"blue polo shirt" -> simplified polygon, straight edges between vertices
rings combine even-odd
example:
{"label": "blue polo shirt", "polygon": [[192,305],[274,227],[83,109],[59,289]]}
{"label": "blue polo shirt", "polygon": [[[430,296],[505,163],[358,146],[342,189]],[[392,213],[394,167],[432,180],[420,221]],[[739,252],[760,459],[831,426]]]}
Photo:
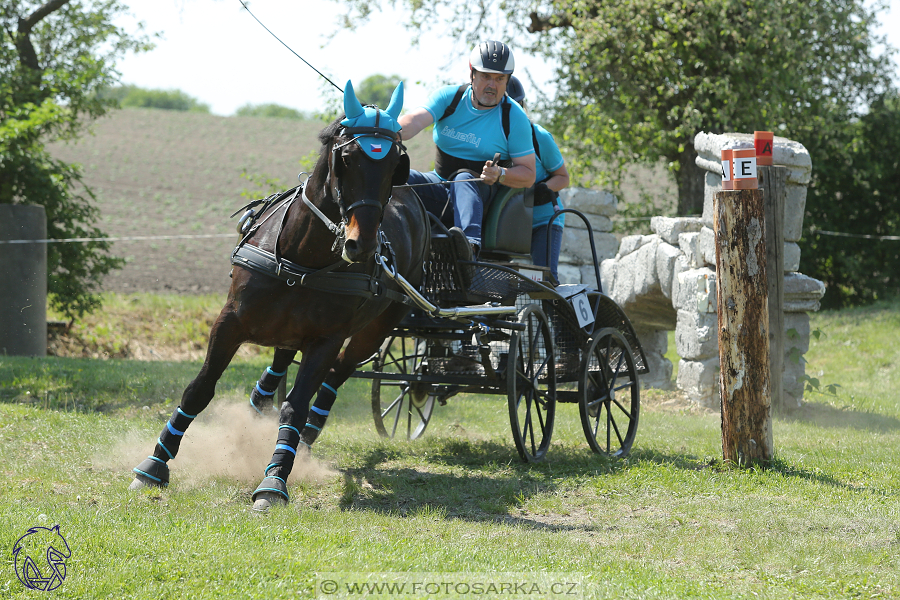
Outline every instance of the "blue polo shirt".
{"label": "blue polo shirt", "polygon": [[[536,182],[544,181],[550,177],[551,173],[564,165],[564,160],[552,134],[538,124],[533,125],[540,152],[540,159],[536,161]],[[541,206],[535,206],[533,210],[533,228],[544,226],[549,222],[555,213],[553,204],[549,203]],[[559,215],[553,222],[557,225],[564,226],[565,215]],[[561,208],[563,203],[559,200]]]}
{"label": "blue polo shirt", "polygon": [[459,87],[451,85],[439,89],[430,96],[424,107],[431,115],[434,121],[433,138],[436,145],[447,154],[461,159],[481,161],[491,160],[498,151],[503,159],[519,158],[534,153],[529,120],[523,109],[516,102],[511,102],[510,118],[510,133],[508,141],[503,129],[501,104],[487,110],[477,110],[472,103],[472,86],[467,88],[454,113],[443,120],[438,120],[449,106]]}

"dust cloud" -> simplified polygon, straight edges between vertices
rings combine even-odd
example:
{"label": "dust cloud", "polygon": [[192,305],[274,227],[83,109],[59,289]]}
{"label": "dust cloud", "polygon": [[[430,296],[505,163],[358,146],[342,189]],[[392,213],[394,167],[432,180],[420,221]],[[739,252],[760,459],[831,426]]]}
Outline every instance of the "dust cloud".
{"label": "dust cloud", "polygon": [[[275,447],[278,431],[277,413],[273,411],[270,416],[261,417],[255,413],[246,401],[224,401],[220,399],[212,402],[209,408],[198,416],[184,436],[176,459],[169,461],[172,483],[180,487],[185,486],[189,489],[204,483],[215,477],[226,477],[255,486],[262,479],[264,469],[268,465]],[[152,452],[156,440],[131,431],[118,442],[109,456],[113,462],[102,466],[130,470]],[[298,452],[291,475],[291,482],[304,481],[320,483],[339,475],[337,471],[312,457],[301,459]]]}

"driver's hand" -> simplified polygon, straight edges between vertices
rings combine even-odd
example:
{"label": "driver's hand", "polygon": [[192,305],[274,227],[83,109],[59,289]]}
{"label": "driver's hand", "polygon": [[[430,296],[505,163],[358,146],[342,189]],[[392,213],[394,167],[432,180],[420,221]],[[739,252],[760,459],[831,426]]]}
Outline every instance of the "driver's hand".
{"label": "driver's hand", "polygon": [[482,172],[482,176],[485,184],[492,185],[496,183],[502,172],[500,167],[494,165],[494,162],[489,160],[485,162]]}

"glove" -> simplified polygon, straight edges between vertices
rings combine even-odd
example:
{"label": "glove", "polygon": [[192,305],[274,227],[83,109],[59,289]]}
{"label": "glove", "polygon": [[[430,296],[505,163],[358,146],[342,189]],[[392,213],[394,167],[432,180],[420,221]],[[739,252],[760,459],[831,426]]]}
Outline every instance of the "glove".
{"label": "glove", "polygon": [[551,203],[556,196],[556,193],[548,188],[545,182],[539,182],[534,187],[534,205],[539,206]]}

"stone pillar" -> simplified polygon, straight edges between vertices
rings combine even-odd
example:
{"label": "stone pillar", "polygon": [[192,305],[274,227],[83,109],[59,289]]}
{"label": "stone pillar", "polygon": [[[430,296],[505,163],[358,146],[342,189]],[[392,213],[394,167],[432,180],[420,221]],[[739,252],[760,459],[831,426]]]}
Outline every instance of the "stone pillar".
{"label": "stone pillar", "polygon": [[[802,144],[782,137],[774,137],[773,163],[788,168],[784,215],[784,325],[785,331],[783,389],[783,406],[787,409],[799,407],[803,392],[804,361],[798,359],[809,349],[809,311],[819,310],[819,301],[826,291],[823,283],[798,272],[800,263],[800,249],[797,243],[802,235],[807,188],[810,180],[812,164],[808,151]],[[707,171],[702,222],[710,227],[713,219],[713,200],[715,193],[721,190],[721,170],[720,153],[723,148],[753,147],[753,134],[732,133],[720,134],[698,133],[693,143],[698,153],[696,164]]]}
{"label": "stone pillar", "polygon": [[47,286],[47,248],[45,243],[2,243],[12,240],[46,240],[46,218],[43,206],[0,204],[0,282],[4,282],[0,288],[0,354],[39,357],[46,356],[47,340],[46,306]]}

